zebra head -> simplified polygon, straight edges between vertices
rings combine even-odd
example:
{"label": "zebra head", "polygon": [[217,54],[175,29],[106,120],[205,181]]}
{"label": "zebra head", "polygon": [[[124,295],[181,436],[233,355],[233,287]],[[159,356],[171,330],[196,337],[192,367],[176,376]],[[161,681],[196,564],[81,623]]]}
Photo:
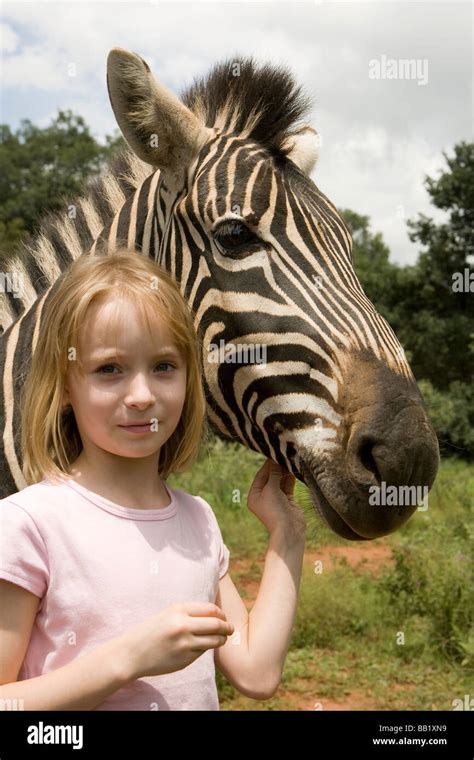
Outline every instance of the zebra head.
{"label": "zebra head", "polygon": [[405,354],[393,331],[364,294],[353,267],[350,234],[340,214],[309,176],[317,160],[319,141],[316,131],[301,121],[310,103],[286,69],[258,65],[250,58],[221,63],[178,98],[154,78],[147,63],[138,55],[116,48],[109,53],[107,82],[112,106],[122,133],[136,155],[156,169],[150,188],[154,209],[147,234],[155,237],[155,258],[174,276],[194,312],[203,345],[204,382],[211,425],[222,438],[237,441],[285,466],[307,485],[315,508],[337,534],[349,539],[371,539],[394,531],[414,513],[420,500],[391,499],[391,506],[376,496],[390,489],[431,488],[439,462],[438,444]]}

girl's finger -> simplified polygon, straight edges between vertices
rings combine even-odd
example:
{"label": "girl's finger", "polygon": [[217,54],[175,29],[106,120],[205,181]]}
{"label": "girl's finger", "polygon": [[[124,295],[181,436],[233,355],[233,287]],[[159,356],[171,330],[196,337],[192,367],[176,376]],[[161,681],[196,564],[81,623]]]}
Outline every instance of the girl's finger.
{"label": "girl's finger", "polygon": [[272,460],[268,458],[269,466],[269,479],[275,480],[279,479],[280,481],[283,476],[283,471],[280,465],[276,463]]}
{"label": "girl's finger", "polygon": [[258,478],[259,483],[261,482],[264,486],[267,481],[269,476],[270,465],[270,461],[272,460],[267,459],[257,473],[256,478]]}
{"label": "girl's finger", "polygon": [[293,495],[296,478],[292,473],[286,473],[282,479],[281,487],[284,493],[289,496]]}
{"label": "girl's finger", "polygon": [[265,486],[267,482],[268,478],[268,459],[257,472],[254,478],[253,482],[251,486],[251,491],[255,496],[259,495]]}

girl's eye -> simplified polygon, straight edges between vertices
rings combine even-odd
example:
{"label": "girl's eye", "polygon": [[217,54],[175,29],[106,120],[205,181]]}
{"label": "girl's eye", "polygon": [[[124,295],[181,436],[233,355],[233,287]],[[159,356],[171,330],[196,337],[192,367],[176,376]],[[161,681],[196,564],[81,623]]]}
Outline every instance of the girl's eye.
{"label": "girl's eye", "polygon": [[[109,374],[109,375],[114,373],[110,372],[105,372],[102,370],[113,369],[119,369],[114,365],[108,364],[110,365],[104,365],[98,368],[97,372],[101,374],[105,374],[105,375]],[[167,366],[171,367],[173,369],[175,368],[174,365],[168,362],[164,362],[157,364],[156,367],[160,367]]]}

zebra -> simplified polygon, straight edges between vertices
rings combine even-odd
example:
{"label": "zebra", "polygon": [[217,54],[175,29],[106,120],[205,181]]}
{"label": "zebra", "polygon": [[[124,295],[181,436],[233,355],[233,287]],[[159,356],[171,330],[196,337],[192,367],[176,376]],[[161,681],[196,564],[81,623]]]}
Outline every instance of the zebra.
{"label": "zebra", "polygon": [[[35,238],[27,242],[8,264],[23,284],[18,293],[3,295],[1,318],[6,330],[0,341],[3,400],[0,411],[3,434],[0,462],[1,498],[25,487],[19,444],[19,393],[37,341],[42,312],[55,283],[79,255],[105,255],[124,245],[154,259],[172,275],[191,308],[202,340],[204,389],[210,426],[221,439],[237,442],[278,462],[308,487],[312,506],[335,533],[349,540],[369,540],[400,528],[416,510],[417,505],[381,507],[371,503],[370,491],[384,485],[432,488],[439,463],[438,442],[405,354],[393,331],[366,296],[354,271],[351,234],[337,209],[309,177],[319,157],[320,137],[306,121],[311,100],[288,68],[241,56],[215,64],[206,75],[195,78],[179,98],[156,79],[143,57],[114,47],[107,58],[107,87],[112,108],[127,145],[125,153],[73,205],[77,214],[47,216]],[[234,361],[238,347],[257,344],[265,348],[265,361]]]}

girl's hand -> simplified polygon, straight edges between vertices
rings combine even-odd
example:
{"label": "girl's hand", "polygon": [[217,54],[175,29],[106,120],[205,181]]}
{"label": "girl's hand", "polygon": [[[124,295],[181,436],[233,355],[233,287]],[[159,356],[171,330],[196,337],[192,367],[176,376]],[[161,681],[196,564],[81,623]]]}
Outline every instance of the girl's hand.
{"label": "girl's hand", "polygon": [[294,533],[305,535],[306,523],[303,512],[293,499],[294,487],[296,480],[294,475],[269,458],[256,474],[250,489],[247,500],[248,507],[266,527],[270,534],[278,530],[287,534]]}
{"label": "girl's hand", "polygon": [[225,613],[214,603],[186,602],[173,604],[129,629],[122,636],[124,659],[128,664],[127,671],[133,679],[171,673],[186,667],[209,649],[223,646],[234,631],[234,626],[227,621]]}

